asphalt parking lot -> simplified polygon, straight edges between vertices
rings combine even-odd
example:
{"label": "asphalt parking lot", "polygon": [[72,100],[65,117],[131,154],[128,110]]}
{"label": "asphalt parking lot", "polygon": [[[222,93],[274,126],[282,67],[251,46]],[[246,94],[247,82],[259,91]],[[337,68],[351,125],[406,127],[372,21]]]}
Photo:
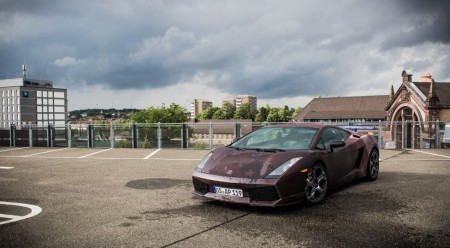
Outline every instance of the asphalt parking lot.
{"label": "asphalt parking lot", "polygon": [[198,161],[209,152],[205,150],[145,149],[134,149],[20,148],[0,147],[0,247],[200,247],[434,247],[450,247],[450,150],[382,150],[379,179],[373,182],[358,181],[329,193],[323,204],[315,206],[301,204],[280,208],[259,208],[220,203],[202,199],[191,194],[191,175]]}

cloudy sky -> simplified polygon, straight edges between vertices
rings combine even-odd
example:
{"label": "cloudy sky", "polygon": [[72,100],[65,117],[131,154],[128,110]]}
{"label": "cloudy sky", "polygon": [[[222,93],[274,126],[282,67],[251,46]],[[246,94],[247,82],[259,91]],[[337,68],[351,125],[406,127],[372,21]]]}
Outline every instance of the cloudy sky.
{"label": "cloudy sky", "polygon": [[29,78],[53,80],[55,87],[68,88],[69,110],[85,108],[145,108],[175,102],[189,109],[190,103],[194,98],[207,99],[220,106],[221,100],[241,94],[250,94],[258,97],[258,105],[285,106],[294,107],[303,106],[316,96],[335,96],[388,94],[391,84],[399,87],[403,68],[414,72],[413,80],[418,81],[425,71],[431,73],[436,81],[450,81],[450,0],[390,0],[368,1],[359,0],[327,1],[322,0],[284,1],[245,0],[227,1],[193,0],[79,0],[75,1],[57,0],[0,0],[0,79],[21,77],[21,64],[26,63]]}

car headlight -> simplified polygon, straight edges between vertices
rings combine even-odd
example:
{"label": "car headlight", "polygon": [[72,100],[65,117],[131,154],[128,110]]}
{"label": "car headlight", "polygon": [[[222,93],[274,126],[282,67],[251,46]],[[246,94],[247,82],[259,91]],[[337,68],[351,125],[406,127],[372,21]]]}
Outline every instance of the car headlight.
{"label": "car headlight", "polygon": [[203,172],[202,171],[204,167],[204,166],[209,159],[213,153],[211,152],[205,156],[200,162],[197,166],[195,170],[195,171],[199,172]]}
{"label": "car headlight", "polygon": [[270,173],[267,177],[272,178],[276,178],[280,176],[286,171],[293,165],[301,159],[303,158],[301,157],[296,157],[287,161],[278,167]]}

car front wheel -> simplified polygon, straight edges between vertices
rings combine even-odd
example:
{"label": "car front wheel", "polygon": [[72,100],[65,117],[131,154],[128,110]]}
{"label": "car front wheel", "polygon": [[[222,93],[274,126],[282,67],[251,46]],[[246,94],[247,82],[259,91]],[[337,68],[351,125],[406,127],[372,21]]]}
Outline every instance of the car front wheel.
{"label": "car front wheel", "polygon": [[305,184],[305,188],[306,202],[309,204],[316,204],[322,201],[327,193],[328,181],[326,171],[323,165],[318,164],[311,167],[308,172]]}

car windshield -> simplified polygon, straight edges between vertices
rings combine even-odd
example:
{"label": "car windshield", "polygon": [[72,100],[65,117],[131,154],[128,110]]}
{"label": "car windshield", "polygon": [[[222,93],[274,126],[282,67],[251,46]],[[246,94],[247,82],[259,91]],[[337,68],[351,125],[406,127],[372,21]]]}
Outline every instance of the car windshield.
{"label": "car windshield", "polygon": [[254,150],[271,151],[280,151],[293,150],[308,149],[318,129],[314,128],[298,127],[271,127],[267,128],[261,128],[245,136],[228,146],[237,149]]}

